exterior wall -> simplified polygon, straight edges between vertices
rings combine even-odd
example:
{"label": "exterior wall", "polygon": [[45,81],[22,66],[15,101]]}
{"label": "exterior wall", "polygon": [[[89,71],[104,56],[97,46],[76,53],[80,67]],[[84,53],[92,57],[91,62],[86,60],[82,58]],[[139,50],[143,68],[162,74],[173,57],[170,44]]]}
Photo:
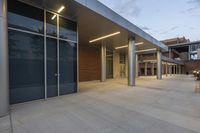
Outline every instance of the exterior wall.
{"label": "exterior wall", "polygon": [[192,71],[198,69],[196,70],[200,70],[200,60],[192,60],[194,61],[190,60],[192,61],[186,61],[184,65],[184,73],[185,73],[189,72],[187,73],[192,74]]}
{"label": "exterior wall", "polygon": [[184,60],[188,60],[188,52],[184,52],[180,53],[180,59]]}
{"label": "exterior wall", "polygon": [[169,58],[169,52],[163,52],[162,55]]}
{"label": "exterior wall", "polygon": [[80,45],[79,48],[79,81],[87,81],[96,80],[100,80],[101,76],[101,53],[100,48],[89,47],[88,45]]}
{"label": "exterior wall", "polygon": [[197,59],[200,59],[200,47],[197,51]]}
{"label": "exterior wall", "polygon": [[120,78],[120,57],[119,52],[114,52],[113,59],[113,78]]}
{"label": "exterior wall", "polygon": [[145,54],[147,55],[142,55],[142,60],[156,60],[156,56],[152,54]]}

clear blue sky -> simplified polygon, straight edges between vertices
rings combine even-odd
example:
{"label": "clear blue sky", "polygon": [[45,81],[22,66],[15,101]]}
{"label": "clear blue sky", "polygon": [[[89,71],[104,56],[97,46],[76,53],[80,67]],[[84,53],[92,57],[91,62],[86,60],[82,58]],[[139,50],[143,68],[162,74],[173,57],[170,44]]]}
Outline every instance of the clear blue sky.
{"label": "clear blue sky", "polygon": [[169,38],[180,37],[184,36],[192,41],[200,40],[200,0],[98,0],[101,2],[112,9],[116,12],[141,28],[145,31],[150,34],[157,39],[160,40],[168,39]]}

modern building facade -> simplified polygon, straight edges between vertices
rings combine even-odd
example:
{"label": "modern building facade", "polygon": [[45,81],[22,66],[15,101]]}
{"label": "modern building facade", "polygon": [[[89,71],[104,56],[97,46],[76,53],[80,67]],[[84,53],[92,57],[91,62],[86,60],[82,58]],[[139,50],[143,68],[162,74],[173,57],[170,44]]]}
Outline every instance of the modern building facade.
{"label": "modern building facade", "polygon": [[79,81],[99,80],[103,82],[108,78],[121,77],[127,77],[127,84],[130,86],[135,86],[135,77],[137,76],[138,64],[138,53],[151,50],[156,51],[157,68],[157,77],[161,80],[162,58],[161,52],[168,50],[168,47],[140,29],[96,0],[35,0],[1,0],[0,3],[0,83],[0,116],[6,115],[9,109],[9,105],[29,101],[54,97],[78,92],[78,85]]}
{"label": "modern building facade", "polygon": [[[169,51],[165,52],[162,53],[163,57],[162,68],[162,74],[168,75],[181,74],[192,74],[193,70],[199,70],[200,68],[200,59],[198,55],[200,55],[200,41],[190,42],[190,40],[185,38],[186,37],[180,37],[182,38],[177,37],[177,38],[168,39],[160,42],[162,42],[169,47]],[[155,64],[157,64],[156,55],[155,51],[150,53],[145,53],[141,55],[140,54],[140,58],[139,75],[148,76],[156,75],[157,69],[156,71],[157,67]]]}
{"label": "modern building facade", "polygon": [[185,42],[176,43],[169,45],[168,44],[169,49],[170,49],[176,53],[176,55],[174,57],[175,60],[179,60],[183,62],[184,62],[183,69],[183,73],[186,74],[192,74],[192,71],[195,70],[199,70],[200,68],[200,56],[199,58],[200,52],[200,41],[196,41],[192,42],[188,41],[183,41]]}

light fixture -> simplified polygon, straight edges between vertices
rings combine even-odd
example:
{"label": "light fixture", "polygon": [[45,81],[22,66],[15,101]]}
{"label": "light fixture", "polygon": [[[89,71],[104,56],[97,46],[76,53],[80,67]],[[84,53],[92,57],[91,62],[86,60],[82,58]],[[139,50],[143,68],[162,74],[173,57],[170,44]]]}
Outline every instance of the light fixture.
{"label": "light fixture", "polygon": [[145,43],[143,42],[138,42],[140,43],[136,43],[136,45],[141,45]]}
{"label": "light fixture", "polygon": [[[64,10],[65,6],[61,6],[58,10],[57,12],[60,13]],[[55,19],[57,15],[55,13],[51,19],[54,20]]]}
{"label": "light fixture", "polygon": [[55,19],[57,15],[56,14],[50,19],[54,20]]}
{"label": "light fixture", "polygon": [[120,34],[120,32],[116,32],[105,36],[100,37],[96,39],[94,39],[88,42],[91,43],[92,43],[100,40],[114,36]]}
{"label": "light fixture", "polygon": [[60,13],[65,7],[66,6],[61,6],[57,12]]}
{"label": "light fixture", "polygon": [[127,46],[129,45],[125,45],[123,46],[117,47],[114,49],[121,49],[129,47]]}
{"label": "light fixture", "polygon": [[141,50],[135,51],[138,53],[145,52],[156,51],[158,49],[155,48],[150,49]]}

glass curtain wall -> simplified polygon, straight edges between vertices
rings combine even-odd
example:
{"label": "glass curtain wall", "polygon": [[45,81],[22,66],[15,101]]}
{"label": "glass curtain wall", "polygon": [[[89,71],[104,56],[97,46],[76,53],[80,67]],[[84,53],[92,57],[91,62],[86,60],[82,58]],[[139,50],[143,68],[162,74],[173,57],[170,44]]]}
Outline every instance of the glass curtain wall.
{"label": "glass curtain wall", "polygon": [[76,23],[58,15],[53,20],[51,16],[55,15],[54,13],[37,8],[23,3],[18,1],[8,0],[8,25],[9,59],[10,97],[11,104],[23,102],[57,96],[76,92],[77,90],[77,34]]}

